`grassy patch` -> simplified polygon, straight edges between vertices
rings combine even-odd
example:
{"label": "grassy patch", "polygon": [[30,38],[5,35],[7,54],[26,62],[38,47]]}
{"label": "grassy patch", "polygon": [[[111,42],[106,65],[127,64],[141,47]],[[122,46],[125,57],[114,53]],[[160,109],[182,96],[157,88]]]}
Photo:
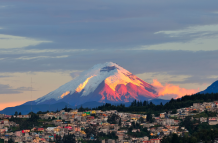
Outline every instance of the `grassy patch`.
{"label": "grassy patch", "polygon": [[18,131],[20,130],[19,126],[17,127],[11,127],[11,131],[13,132]]}
{"label": "grassy patch", "polygon": [[193,116],[194,118],[207,117],[209,116],[204,112],[197,114]]}
{"label": "grassy patch", "polygon": [[197,118],[204,117],[206,118],[211,117],[216,117],[216,114],[218,113],[213,112],[209,112],[205,111],[207,112],[202,112],[191,117]]}
{"label": "grassy patch", "polygon": [[176,117],[170,117],[170,119],[178,120],[178,118]]}

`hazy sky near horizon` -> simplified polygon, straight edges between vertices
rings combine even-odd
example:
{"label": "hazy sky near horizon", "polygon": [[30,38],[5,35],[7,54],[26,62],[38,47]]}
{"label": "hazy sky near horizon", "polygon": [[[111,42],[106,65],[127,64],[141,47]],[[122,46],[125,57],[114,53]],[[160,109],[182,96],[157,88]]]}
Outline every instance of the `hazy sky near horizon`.
{"label": "hazy sky near horizon", "polygon": [[149,83],[156,79],[163,85],[168,84],[178,85],[179,87],[189,89],[202,90],[218,79],[218,6],[218,1],[212,0],[210,2],[203,0],[194,1],[182,0],[166,0],[162,1],[152,0],[122,0],[118,1],[84,0],[77,1],[73,0],[67,0],[63,1],[57,0],[39,0],[35,1],[21,0],[1,0],[0,9],[0,109],[7,106],[11,106],[22,103],[31,99],[31,77],[32,79],[33,100],[46,94],[71,80],[82,71],[89,69],[96,64],[110,61],[118,64]]}

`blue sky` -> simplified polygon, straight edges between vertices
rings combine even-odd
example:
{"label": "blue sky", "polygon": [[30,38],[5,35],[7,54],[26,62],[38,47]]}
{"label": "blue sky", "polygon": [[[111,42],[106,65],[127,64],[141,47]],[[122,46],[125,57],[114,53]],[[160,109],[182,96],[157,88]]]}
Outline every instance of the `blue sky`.
{"label": "blue sky", "polygon": [[[168,83],[175,84],[185,88],[202,90],[218,78],[217,69],[218,71],[218,44],[217,40],[218,36],[218,1],[212,0],[210,2],[202,0],[195,1],[181,0],[167,0],[163,1],[149,0],[136,0],[138,1],[122,0],[118,1],[112,0],[108,1],[94,0],[93,1],[85,0],[76,1],[72,0],[58,1],[60,0],[39,0],[35,1],[21,0],[1,0],[0,9],[0,93],[3,102],[10,102],[12,97],[14,102],[18,100],[22,101],[26,100],[29,95],[30,86],[29,85],[30,77],[34,77],[33,80],[43,78],[51,87],[45,89],[39,85],[46,83],[35,82],[34,86],[37,93],[36,98],[44,95],[55,88],[72,79],[73,75],[89,68],[96,64],[111,61],[117,63],[134,74],[138,75],[150,84],[155,77],[163,84]],[[58,79],[59,81],[55,86],[49,82],[50,79],[48,73],[55,74],[55,76],[69,76],[68,78]]]}

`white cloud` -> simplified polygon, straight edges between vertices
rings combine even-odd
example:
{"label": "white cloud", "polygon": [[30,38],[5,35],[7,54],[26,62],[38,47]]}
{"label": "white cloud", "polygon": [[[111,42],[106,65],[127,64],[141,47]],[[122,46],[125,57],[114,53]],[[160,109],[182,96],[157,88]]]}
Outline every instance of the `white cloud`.
{"label": "white cloud", "polygon": [[1,49],[1,54],[33,54],[48,53],[59,53],[57,54],[64,53],[69,53],[67,54],[77,52],[89,51],[93,51],[97,49],[72,49],[68,50],[64,49]]}
{"label": "white cloud", "polygon": [[5,8],[7,6],[0,6],[0,8]]}
{"label": "white cloud", "polygon": [[38,40],[30,38],[25,37],[17,36],[10,35],[0,34],[0,49],[18,48],[21,48],[29,46],[35,46],[42,43],[50,43],[53,41],[46,41]]}
{"label": "white cloud", "polygon": [[211,38],[198,38],[191,41],[185,43],[183,42],[178,42],[166,43],[154,45],[148,46],[146,45],[141,47],[136,50],[177,50],[194,51],[211,51],[218,50],[218,46],[217,48],[218,42],[218,36]]}
{"label": "white cloud", "polygon": [[66,58],[70,56],[68,55],[63,55],[61,56],[57,56],[53,58]]}
{"label": "white cloud", "polygon": [[187,35],[194,34],[197,36],[202,36],[210,34],[217,33],[218,31],[218,25],[205,25],[203,26],[194,26],[188,27],[184,29],[171,31],[160,31],[153,33],[156,34],[165,34],[170,36],[171,37],[176,37],[183,36]]}
{"label": "white cloud", "polygon": [[19,60],[26,60],[39,59],[52,58],[66,58],[70,56],[67,55],[63,55],[59,56],[39,56],[33,57],[25,56],[17,58]]}
{"label": "white cloud", "polygon": [[218,75],[211,75],[206,78],[218,79]]}
{"label": "white cloud", "polygon": [[136,74],[136,76],[137,76],[145,81],[149,83],[152,83],[153,81],[153,79],[158,79],[160,82],[167,83],[170,81],[175,81],[173,82],[178,81],[178,82],[180,81],[184,81],[188,78],[192,76],[190,75],[173,75],[169,74],[166,72],[144,72],[146,73]]}
{"label": "white cloud", "polygon": [[0,5],[0,9],[6,9],[4,8],[14,7],[14,5]]}
{"label": "white cloud", "polygon": [[138,50],[176,50],[195,51],[211,51],[218,50],[218,46],[217,48],[218,42],[218,25],[207,25],[203,26],[195,26],[186,28],[181,30],[167,31],[160,31],[153,33],[156,34],[163,34],[168,35],[168,36],[173,38],[180,37],[190,37],[191,40],[187,42],[171,42],[153,45],[144,45],[138,48],[135,49]]}

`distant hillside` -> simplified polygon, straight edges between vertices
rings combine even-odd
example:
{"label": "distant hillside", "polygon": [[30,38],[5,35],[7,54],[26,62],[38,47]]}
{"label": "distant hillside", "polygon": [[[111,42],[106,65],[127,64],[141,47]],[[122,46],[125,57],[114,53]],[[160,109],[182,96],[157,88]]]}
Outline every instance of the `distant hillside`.
{"label": "distant hillside", "polygon": [[[62,103],[50,104],[52,105],[46,104],[36,105],[32,105],[32,112],[38,113],[36,112],[40,111],[44,111],[43,112],[48,110],[51,111],[61,110],[62,109],[66,106],[70,107],[68,108],[73,108],[72,106],[68,106],[68,104],[64,102],[60,102]],[[20,112],[24,115],[25,114],[29,114],[27,113],[31,112],[31,105],[20,105],[18,106],[5,108],[4,110],[0,111],[0,114],[2,114],[12,115],[16,112],[14,111]]]}
{"label": "distant hillside", "polygon": [[199,93],[218,93],[218,80],[216,81],[210,85],[207,89]]}
{"label": "distant hillside", "polygon": [[[107,103],[102,103],[95,101],[87,102],[83,104],[77,106],[73,106],[66,103],[67,102],[62,102],[54,104],[41,104],[37,105],[34,101],[30,102],[27,102],[22,105],[17,106],[13,107],[9,107],[4,109],[5,110],[0,111],[0,114],[14,115],[15,111],[20,112],[23,114],[29,114],[27,113],[31,112],[31,105],[32,107],[32,111],[36,113],[39,111],[45,112],[46,111],[53,111],[60,110],[66,107],[74,109],[82,107],[87,108],[95,108],[103,105]],[[153,100],[149,100],[151,101],[155,104],[157,105],[161,103],[162,102],[164,104],[168,102],[170,100],[154,99]],[[131,102],[126,102],[128,103],[121,103],[127,107],[129,107],[131,104]],[[115,106],[120,105],[120,103],[116,103],[110,103]],[[31,104],[32,102],[32,106]]]}

